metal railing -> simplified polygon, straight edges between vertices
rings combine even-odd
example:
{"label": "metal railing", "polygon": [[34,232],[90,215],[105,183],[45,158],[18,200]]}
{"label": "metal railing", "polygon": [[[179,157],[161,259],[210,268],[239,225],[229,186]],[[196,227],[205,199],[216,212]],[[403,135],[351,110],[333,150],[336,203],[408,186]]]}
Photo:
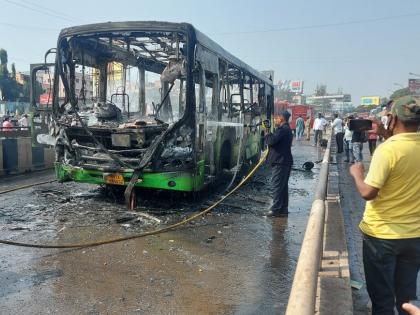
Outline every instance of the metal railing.
{"label": "metal railing", "polygon": [[292,287],[287,306],[286,315],[314,315],[315,309],[318,280],[318,275],[323,248],[323,243],[325,216],[325,199],[327,190],[330,154],[330,148],[332,137],[332,132],[331,132],[321,165],[318,183],[311,209],[305,234],[300,253],[296,269]]}
{"label": "metal railing", "polygon": [[0,125],[0,138],[13,138],[26,137],[30,137],[31,135],[31,127],[23,127],[19,126],[7,127],[1,127]]}

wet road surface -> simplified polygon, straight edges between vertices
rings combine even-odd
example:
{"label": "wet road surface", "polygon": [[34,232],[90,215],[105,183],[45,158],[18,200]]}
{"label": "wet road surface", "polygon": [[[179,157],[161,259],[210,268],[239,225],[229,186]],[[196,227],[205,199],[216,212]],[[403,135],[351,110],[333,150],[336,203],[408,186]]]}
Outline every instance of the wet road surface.
{"label": "wet road surface", "polygon": [[[288,218],[269,219],[263,216],[270,206],[269,168],[263,166],[252,180],[210,214],[186,227],[165,234],[92,248],[69,250],[43,250],[5,246],[0,246],[0,314],[280,314],[284,313],[317,180],[318,164],[312,172],[293,171],[289,183],[290,205]],[[0,238],[38,243],[59,244],[85,242],[132,234],[157,228],[156,222],[127,211],[118,198],[95,186],[71,183],[53,183],[0,195]],[[207,192],[196,198],[174,195],[145,193],[140,203],[140,210],[150,209],[153,215],[160,219],[162,226],[179,220],[200,209],[218,196],[217,192]],[[299,166],[305,162],[319,160],[321,153],[304,141],[293,146],[295,164]],[[152,210],[165,208],[162,215]]]}

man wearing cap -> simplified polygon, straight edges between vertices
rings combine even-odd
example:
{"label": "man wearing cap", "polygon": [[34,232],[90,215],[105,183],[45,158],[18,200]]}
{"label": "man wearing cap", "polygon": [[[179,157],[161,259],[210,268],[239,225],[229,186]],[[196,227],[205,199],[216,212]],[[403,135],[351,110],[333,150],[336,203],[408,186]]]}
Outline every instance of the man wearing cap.
{"label": "man wearing cap", "polygon": [[374,152],[367,176],[364,179],[364,168],[362,163],[356,163],[349,169],[360,195],[367,201],[363,218],[360,224],[360,228],[363,234],[363,258],[367,289],[372,302],[372,314],[394,314],[394,305],[400,314],[408,314],[402,308],[403,303],[416,299],[416,281],[418,272],[420,268],[420,151],[420,99],[407,96],[395,100],[388,117],[387,131],[391,136],[381,145]]}
{"label": "man wearing cap", "polygon": [[272,180],[273,200],[273,204],[270,211],[266,215],[270,217],[284,217],[288,215],[288,182],[293,162],[291,147],[293,139],[293,134],[288,122],[291,114],[287,111],[283,111],[278,117],[276,129],[273,134],[268,130],[266,130],[265,141],[269,149],[267,160],[267,163],[272,167]]}

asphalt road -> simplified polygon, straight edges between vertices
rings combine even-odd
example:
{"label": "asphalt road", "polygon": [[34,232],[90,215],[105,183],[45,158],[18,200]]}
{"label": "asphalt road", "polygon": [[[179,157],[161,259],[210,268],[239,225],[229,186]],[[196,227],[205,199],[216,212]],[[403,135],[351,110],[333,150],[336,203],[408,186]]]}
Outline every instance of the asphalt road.
{"label": "asphalt road", "polygon": [[[264,215],[271,203],[269,182],[270,170],[266,167],[261,168],[253,179],[212,213],[181,229],[160,235],[92,248],[72,250],[43,250],[5,246],[0,246],[0,314],[280,314],[284,313],[317,180],[317,164],[312,172],[293,171],[290,180],[290,214],[288,218],[268,219]],[[58,244],[90,241],[136,233],[159,227],[156,222],[127,211],[119,198],[95,186],[75,183],[52,183],[0,195],[0,238],[39,243]],[[141,211],[145,211],[161,220],[161,226],[177,221],[198,210],[218,197],[219,191],[204,192],[197,199],[179,194],[155,193],[142,193],[139,202]],[[304,141],[293,146],[296,164],[318,160],[322,153]],[[30,176],[20,177],[23,183],[49,178],[53,174],[35,173]],[[0,188],[19,184],[19,179],[0,178]]]}

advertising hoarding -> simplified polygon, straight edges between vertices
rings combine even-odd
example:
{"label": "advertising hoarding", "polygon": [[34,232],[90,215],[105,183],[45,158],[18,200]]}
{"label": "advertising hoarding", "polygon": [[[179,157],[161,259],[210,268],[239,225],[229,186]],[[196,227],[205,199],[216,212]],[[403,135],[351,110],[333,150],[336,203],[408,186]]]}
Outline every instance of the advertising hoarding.
{"label": "advertising hoarding", "polygon": [[408,83],[408,87],[411,93],[418,95],[420,95],[420,79],[409,79]]}
{"label": "advertising hoarding", "polygon": [[302,93],[303,91],[303,81],[291,81],[290,84],[290,91],[296,93]]}
{"label": "advertising hoarding", "polygon": [[381,98],[379,97],[381,96],[364,96],[362,97],[361,98],[361,105],[368,106],[376,106],[380,105]]}

